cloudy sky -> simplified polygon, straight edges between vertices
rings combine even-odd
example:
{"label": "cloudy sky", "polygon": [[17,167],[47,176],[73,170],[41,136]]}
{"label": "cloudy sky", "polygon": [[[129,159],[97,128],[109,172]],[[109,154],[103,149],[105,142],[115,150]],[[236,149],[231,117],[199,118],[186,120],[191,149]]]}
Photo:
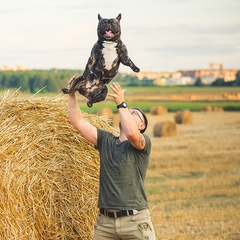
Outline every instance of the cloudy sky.
{"label": "cloudy sky", "polygon": [[[60,68],[83,69],[88,59],[91,49],[97,38],[96,29],[98,21],[97,17],[98,13],[103,17],[110,18],[115,17],[121,12],[122,40],[128,48],[129,56],[142,71],[174,71],[182,69],[208,69],[210,62],[222,62],[225,68],[240,69],[240,0],[121,0],[117,1],[99,0],[2,0],[0,7],[0,68],[6,65],[13,67],[20,65],[30,69],[34,68],[41,69]],[[119,70],[128,71],[127,67],[122,66]]]}

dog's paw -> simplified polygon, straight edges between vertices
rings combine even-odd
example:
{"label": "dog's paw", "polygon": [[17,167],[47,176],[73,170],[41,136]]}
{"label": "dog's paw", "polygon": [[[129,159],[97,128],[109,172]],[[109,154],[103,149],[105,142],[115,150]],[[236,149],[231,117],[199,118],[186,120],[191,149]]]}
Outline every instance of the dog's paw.
{"label": "dog's paw", "polygon": [[68,94],[69,93],[67,88],[63,88],[62,91],[64,94]]}
{"label": "dog's paw", "polygon": [[136,66],[135,66],[131,69],[135,72],[140,72],[140,69]]}
{"label": "dog's paw", "polygon": [[88,107],[91,108],[93,104],[91,103],[93,102],[88,101],[87,104]]}

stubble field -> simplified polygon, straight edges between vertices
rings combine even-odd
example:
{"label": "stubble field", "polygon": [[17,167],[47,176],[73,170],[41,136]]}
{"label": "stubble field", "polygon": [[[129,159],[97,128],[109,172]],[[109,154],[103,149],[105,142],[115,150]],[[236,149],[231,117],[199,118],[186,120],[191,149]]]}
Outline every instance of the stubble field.
{"label": "stubble field", "polygon": [[[153,137],[153,127],[155,123],[167,120],[174,121],[175,112],[168,113],[163,115],[153,115],[147,113],[149,124],[146,134],[149,135],[152,141],[152,148],[150,164],[147,174],[146,183],[146,189],[148,197],[152,219],[156,230],[157,239],[176,240],[201,239],[218,240],[222,239],[235,240],[240,239],[240,128],[240,112],[192,112],[193,118],[193,124],[177,124],[178,134],[173,137]],[[215,99],[223,101],[227,99],[221,99],[223,90],[220,88],[221,92],[213,93],[206,95],[194,93],[197,100],[206,100],[210,102]],[[132,96],[126,96],[126,101],[131,105],[138,106],[137,101],[150,101],[147,95],[141,92],[134,95],[131,91],[126,91],[132,93],[136,98],[132,99]],[[192,95],[192,88],[190,92],[182,94],[173,92],[164,97],[165,101],[171,99],[172,94],[180,99]],[[152,97],[155,105],[162,100],[159,96],[163,97],[163,94],[157,93]],[[86,105],[86,99],[83,99],[84,103],[80,103],[81,107]],[[239,89],[233,89],[235,95],[239,93]],[[108,107],[109,103],[106,100],[103,104]],[[174,105],[179,103],[174,97]],[[234,100],[239,104],[239,98]],[[112,100],[111,101],[114,108],[116,108]],[[96,104],[97,109],[101,106]],[[146,106],[149,107],[150,103]]]}
{"label": "stubble field", "polygon": [[153,127],[156,122],[161,122],[165,120],[170,120],[174,121],[174,113],[168,113],[164,115],[154,115],[148,114],[149,122],[149,126],[146,132],[150,137],[152,141],[152,145],[151,160],[147,175],[146,186],[151,213],[157,235],[157,239],[232,239],[230,240],[240,239],[240,150],[239,146],[240,142],[240,112],[193,112],[193,124],[177,124],[178,132],[176,137],[153,137]]}

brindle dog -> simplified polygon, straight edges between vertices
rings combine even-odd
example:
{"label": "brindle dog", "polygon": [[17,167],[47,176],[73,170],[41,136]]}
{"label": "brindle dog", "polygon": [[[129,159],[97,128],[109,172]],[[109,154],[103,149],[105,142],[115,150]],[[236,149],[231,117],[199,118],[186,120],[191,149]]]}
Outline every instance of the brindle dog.
{"label": "brindle dog", "polygon": [[102,18],[98,13],[98,18],[99,22],[97,27],[98,41],[94,45],[84,71],[82,75],[76,78],[71,84],[70,88],[66,88],[62,89],[63,93],[68,94],[69,92],[78,91],[82,95],[86,97],[89,101],[87,103],[88,107],[92,107],[93,103],[99,102],[105,100],[108,90],[106,85],[115,77],[118,72],[119,66],[121,62],[124,65],[128,66],[135,72],[139,72],[140,70],[132,61],[129,57],[127,49],[120,37],[121,33],[120,21],[121,19],[121,13],[115,18],[106,19],[108,18]]}

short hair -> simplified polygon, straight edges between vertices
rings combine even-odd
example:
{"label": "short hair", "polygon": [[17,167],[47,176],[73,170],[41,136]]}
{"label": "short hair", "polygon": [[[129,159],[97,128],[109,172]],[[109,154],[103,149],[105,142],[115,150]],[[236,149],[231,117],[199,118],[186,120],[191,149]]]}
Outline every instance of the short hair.
{"label": "short hair", "polygon": [[148,124],[148,120],[144,112],[139,108],[131,108],[134,109],[140,112],[142,115],[144,119],[145,128],[141,130],[140,129],[140,133],[144,133],[147,128]]}

